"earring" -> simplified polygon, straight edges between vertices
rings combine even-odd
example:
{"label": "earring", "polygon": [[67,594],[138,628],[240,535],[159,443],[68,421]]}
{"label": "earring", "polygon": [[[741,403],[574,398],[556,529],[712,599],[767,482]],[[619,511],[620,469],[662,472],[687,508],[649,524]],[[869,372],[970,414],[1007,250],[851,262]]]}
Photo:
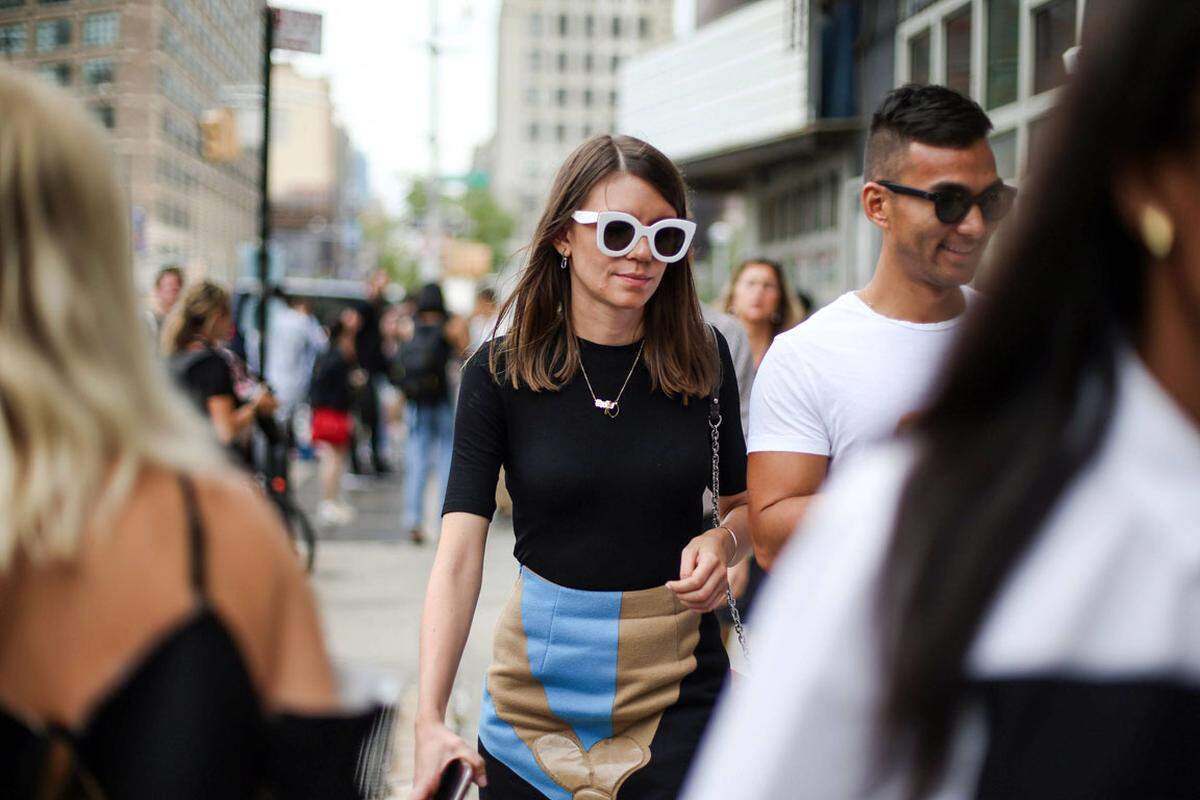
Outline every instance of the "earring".
{"label": "earring", "polygon": [[1164,259],[1169,255],[1173,248],[1175,233],[1173,223],[1168,215],[1158,207],[1152,204],[1147,204],[1142,211],[1140,223],[1140,232],[1144,245],[1151,255],[1160,260]]}
{"label": "earring", "polygon": [[560,267],[561,270],[566,270],[568,266],[568,258],[565,254],[561,256]]}

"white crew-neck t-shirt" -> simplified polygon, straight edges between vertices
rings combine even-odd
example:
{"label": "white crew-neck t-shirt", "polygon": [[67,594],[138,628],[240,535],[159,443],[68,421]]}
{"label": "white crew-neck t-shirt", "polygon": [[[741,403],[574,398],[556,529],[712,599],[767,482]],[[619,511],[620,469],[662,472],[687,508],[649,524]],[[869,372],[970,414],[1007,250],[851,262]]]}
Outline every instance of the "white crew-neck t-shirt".
{"label": "white crew-neck t-shirt", "polygon": [[[939,323],[914,323],[879,315],[853,292],[846,293],[795,328],[778,336],[769,348],[755,379],[750,405],[748,451],[794,452],[830,456],[832,466],[866,445],[893,435],[904,417],[922,408],[931,381],[940,367],[964,314]],[[968,310],[979,294],[964,286]]]}

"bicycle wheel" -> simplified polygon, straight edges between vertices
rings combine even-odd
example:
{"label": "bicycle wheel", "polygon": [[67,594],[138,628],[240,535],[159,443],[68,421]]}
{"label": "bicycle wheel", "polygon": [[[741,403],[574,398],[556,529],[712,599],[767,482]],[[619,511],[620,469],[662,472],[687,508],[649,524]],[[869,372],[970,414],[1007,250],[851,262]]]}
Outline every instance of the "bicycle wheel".
{"label": "bicycle wheel", "polygon": [[305,565],[306,571],[310,573],[313,571],[317,546],[317,536],[314,528],[304,511],[289,501],[286,513],[288,533]]}

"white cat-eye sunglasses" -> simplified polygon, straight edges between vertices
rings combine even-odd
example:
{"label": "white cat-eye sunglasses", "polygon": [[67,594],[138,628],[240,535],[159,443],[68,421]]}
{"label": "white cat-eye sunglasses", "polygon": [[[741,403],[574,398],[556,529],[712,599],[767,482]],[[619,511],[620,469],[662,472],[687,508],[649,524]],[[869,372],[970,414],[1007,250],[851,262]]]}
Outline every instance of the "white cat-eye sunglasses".
{"label": "white cat-eye sunglasses", "polygon": [[664,263],[673,263],[685,258],[696,229],[696,224],[688,220],[671,218],[661,220],[649,226],[645,226],[635,217],[627,213],[618,211],[593,211],[577,210],[571,215],[574,221],[584,225],[595,224],[597,246],[602,253],[610,257],[622,257],[632,252],[641,238],[646,236],[654,259]]}

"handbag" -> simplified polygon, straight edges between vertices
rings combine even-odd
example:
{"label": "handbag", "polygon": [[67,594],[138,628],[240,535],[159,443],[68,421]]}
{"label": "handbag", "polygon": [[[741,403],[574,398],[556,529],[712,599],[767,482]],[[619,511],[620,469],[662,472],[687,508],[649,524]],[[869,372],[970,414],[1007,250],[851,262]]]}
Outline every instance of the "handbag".
{"label": "handbag", "polygon": [[[711,498],[711,528],[721,527],[719,504],[720,491],[719,452],[720,448],[719,431],[722,420],[720,412],[718,395],[714,393],[710,400],[709,418],[708,422],[710,431],[712,463]],[[750,659],[749,651],[744,629],[739,610],[731,588],[727,586],[726,597],[731,619],[736,633],[743,656],[748,663]]]}

